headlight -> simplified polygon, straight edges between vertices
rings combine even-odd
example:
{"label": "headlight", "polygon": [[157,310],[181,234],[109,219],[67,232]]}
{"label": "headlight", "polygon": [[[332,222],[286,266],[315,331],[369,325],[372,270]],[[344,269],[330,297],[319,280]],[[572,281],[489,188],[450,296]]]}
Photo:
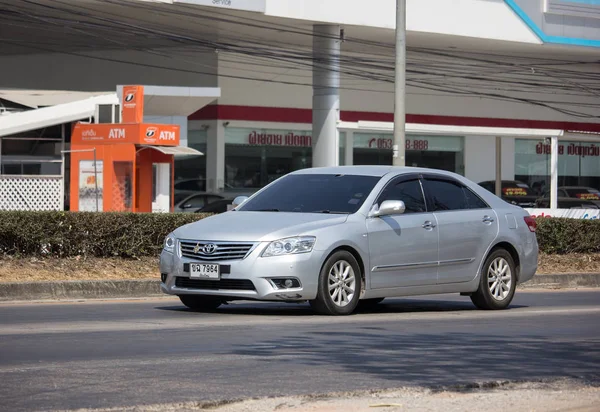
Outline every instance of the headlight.
{"label": "headlight", "polygon": [[292,254],[307,253],[311,251],[316,240],[316,238],[312,236],[305,236],[301,237],[296,237],[286,238],[271,242],[260,256],[264,257],[279,256]]}
{"label": "headlight", "polygon": [[163,247],[164,247],[165,250],[172,253],[174,252],[175,244],[175,240],[174,236],[170,234],[165,238]]}

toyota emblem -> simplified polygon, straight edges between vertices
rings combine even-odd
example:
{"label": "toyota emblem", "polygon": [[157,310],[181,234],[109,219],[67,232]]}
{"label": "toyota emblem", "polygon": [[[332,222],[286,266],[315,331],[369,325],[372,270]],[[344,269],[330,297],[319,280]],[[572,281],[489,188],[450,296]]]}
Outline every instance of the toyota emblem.
{"label": "toyota emblem", "polygon": [[217,245],[210,243],[212,244],[206,244],[202,249],[205,254],[210,254],[214,253],[217,249],[218,248]]}

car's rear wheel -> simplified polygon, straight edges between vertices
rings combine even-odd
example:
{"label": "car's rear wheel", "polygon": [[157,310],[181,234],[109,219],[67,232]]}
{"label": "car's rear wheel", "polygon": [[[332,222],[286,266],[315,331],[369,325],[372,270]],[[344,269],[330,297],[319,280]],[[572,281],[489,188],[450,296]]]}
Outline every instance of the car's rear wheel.
{"label": "car's rear wheel", "polygon": [[222,303],[222,301],[220,298],[212,296],[190,295],[179,295],[181,302],[187,307],[193,310],[204,311],[217,309]]}
{"label": "car's rear wheel", "polygon": [[312,307],[317,313],[328,315],[349,315],[355,310],[358,304],[361,290],[361,274],[359,265],[354,256],[350,253],[346,251],[337,251],[330,256],[322,267],[319,277],[318,291],[316,299],[309,301]]}
{"label": "car's rear wheel", "polygon": [[514,296],[517,281],[515,264],[513,259],[509,252],[504,249],[495,249],[488,257],[483,265],[480,280],[479,288],[471,297],[472,302],[479,308],[489,310],[505,309],[511,302]]}

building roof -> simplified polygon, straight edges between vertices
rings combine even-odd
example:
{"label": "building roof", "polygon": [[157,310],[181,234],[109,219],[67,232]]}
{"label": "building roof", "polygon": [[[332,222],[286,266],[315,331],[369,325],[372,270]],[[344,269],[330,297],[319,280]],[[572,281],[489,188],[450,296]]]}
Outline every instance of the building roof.
{"label": "building roof", "polygon": [[27,111],[5,115],[0,117],[0,136],[8,136],[28,131],[81,120],[93,117],[95,114],[97,105],[106,104],[118,104],[118,99],[115,93],[91,97],[85,99]]}

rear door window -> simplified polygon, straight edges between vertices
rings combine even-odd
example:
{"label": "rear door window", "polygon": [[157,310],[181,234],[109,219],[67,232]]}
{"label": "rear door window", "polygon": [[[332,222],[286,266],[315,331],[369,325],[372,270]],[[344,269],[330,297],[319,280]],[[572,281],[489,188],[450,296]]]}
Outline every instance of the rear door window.
{"label": "rear door window", "polygon": [[426,178],[424,181],[428,198],[431,202],[431,210],[435,211],[462,210],[469,209],[469,204],[462,185],[456,182],[442,179]]}
{"label": "rear door window", "polygon": [[467,187],[463,186],[463,191],[465,196],[467,200],[467,204],[469,209],[476,209],[489,208],[489,205],[484,201],[476,194]]}

